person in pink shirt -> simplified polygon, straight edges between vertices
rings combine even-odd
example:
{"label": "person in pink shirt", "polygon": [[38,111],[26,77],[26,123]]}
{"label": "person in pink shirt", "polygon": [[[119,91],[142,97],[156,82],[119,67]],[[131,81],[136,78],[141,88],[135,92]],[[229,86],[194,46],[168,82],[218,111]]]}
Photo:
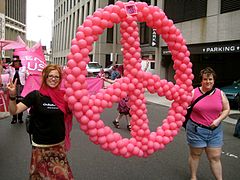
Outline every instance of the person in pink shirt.
{"label": "person in pink shirt", "polygon": [[[211,169],[214,176],[217,180],[222,180],[222,172],[221,157],[223,142],[223,131],[221,123],[224,119],[228,116],[230,109],[229,103],[224,93],[219,89],[215,88],[211,93],[196,103],[194,107],[190,116],[190,119],[187,123],[186,128],[186,132],[187,140],[189,147],[190,151],[189,156],[189,165],[191,173],[191,180],[197,180],[197,171],[201,155],[205,151],[210,164]],[[194,89],[192,102],[200,96],[208,91],[213,90],[216,77],[215,71],[212,68],[208,67],[200,71],[201,86]]]}

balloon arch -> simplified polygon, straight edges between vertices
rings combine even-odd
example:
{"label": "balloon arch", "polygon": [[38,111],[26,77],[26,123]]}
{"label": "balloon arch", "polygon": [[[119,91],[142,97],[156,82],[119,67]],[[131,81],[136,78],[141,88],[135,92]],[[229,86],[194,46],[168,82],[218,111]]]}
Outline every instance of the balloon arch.
{"label": "balloon arch", "polygon": [[[187,48],[186,43],[179,30],[174,26],[173,21],[168,19],[164,12],[156,6],[149,6],[144,2],[135,2],[131,1],[126,3],[119,1],[114,5],[110,5],[96,11],[90,16],[88,16],[82,25],[78,27],[76,36],[72,41],[71,51],[68,56],[68,61],[66,71],[66,95],[65,97],[77,120],[80,124],[80,129],[84,131],[92,142],[99,145],[105,150],[117,155],[127,158],[133,156],[146,157],[157,151],[165,148],[179,132],[183,122],[187,107],[191,100],[192,82],[193,77],[192,70],[192,64],[189,59],[190,53]],[[87,75],[86,66],[90,62],[89,53],[92,49],[93,44],[103,32],[107,28],[112,28],[114,24],[120,24],[121,42],[123,50],[124,77],[119,80],[105,89],[101,89],[96,95],[90,95],[87,89],[86,76]],[[174,63],[173,67],[175,71],[175,84],[150,73],[145,72],[141,70],[141,54],[140,41],[137,22],[146,22],[147,26],[156,30],[157,34],[161,36],[168,46]],[[114,103],[118,102],[128,94],[130,98],[129,102],[130,107],[132,131],[130,139],[124,138],[118,133],[114,132],[109,126],[105,126],[103,121],[99,117],[105,108],[111,108]],[[145,88],[151,93],[156,93],[160,96],[164,96],[169,100],[173,101],[169,110],[167,117],[163,120],[162,125],[156,128],[156,132],[151,132],[149,128],[149,121],[147,115],[146,100],[144,96]]]}

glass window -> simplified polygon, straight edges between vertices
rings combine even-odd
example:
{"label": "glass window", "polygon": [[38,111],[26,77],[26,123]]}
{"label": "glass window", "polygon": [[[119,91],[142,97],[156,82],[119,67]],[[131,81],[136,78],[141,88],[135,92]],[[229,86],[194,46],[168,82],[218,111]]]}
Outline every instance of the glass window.
{"label": "glass window", "polygon": [[224,13],[233,11],[240,10],[240,1],[238,0],[221,0],[221,13]]}
{"label": "glass window", "polygon": [[150,34],[150,28],[147,26],[145,22],[144,23],[140,23],[140,44],[148,44],[150,41],[150,37],[149,32]]}
{"label": "glass window", "polygon": [[113,29],[115,28],[108,28],[107,31],[107,43],[113,43]]}
{"label": "glass window", "polygon": [[114,0],[108,0],[108,5],[113,4],[114,4]]}
{"label": "glass window", "polygon": [[207,9],[207,0],[165,0],[165,3],[164,10],[169,19],[171,19],[176,23],[190,20],[206,17]]}
{"label": "glass window", "polygon": [[91,69],[102,68],[102,66],[96,62],[91,62],[89,63],[88,64],[88,68]]}

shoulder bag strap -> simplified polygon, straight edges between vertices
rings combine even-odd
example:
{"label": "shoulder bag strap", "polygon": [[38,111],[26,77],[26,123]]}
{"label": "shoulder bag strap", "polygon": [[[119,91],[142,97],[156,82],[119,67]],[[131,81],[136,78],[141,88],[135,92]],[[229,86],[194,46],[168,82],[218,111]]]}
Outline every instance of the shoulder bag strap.
{"label": "shoulder bag strap", "polygon": [[209,91],[208,91],[204,94],[198,97],[190,106],[191,110],[195,104],[202,99],[211,93],[216,89],[214,88],[213,88]]}

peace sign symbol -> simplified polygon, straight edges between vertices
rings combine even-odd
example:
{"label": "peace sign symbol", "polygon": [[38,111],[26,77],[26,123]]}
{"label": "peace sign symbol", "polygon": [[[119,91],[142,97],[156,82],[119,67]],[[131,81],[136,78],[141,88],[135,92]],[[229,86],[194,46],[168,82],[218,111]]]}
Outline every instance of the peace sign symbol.
{"label": "peace sign symbol", "polygon": [[[107,6],[103,9],[98,9],[92,16],[88,16],[82,25],[78,27],[76,36],[72,41],[71,51],[68,56],[68,60],[66,72],[66,98],[76,118],[80,124],[80,128],[87,134],[92,142],[99,145],[105,150],[127,158],[132,156],[147,157],[156,151],[164,148],[166,144],[172,141],[179,131],[183,122],[187,107],[191,100],[192,82],[193,77],[189,55],[190,55],[185,42],[180,32],[174,25],[172,21],[168,19],[163,11],[155,6],[149,6],[143,2],[132,2],[124,3],[119,1],[112,5]],[[124,77],[119,80],[105,89],[101,89],[96,95],[90,95],[87,89],[86,76],[87,75],[86,66],[90,60],[88,56],[94,42],[98,40],[98,36],[103,33],[104,29],[113,27],[113,25],[120,23],[121,43],[123,49]],[[141,54],[140,41],[137,22],[145,22],[150,27],[156,30],[157,34],[162,36],[163,40],[167,43],[170,52],[174,63],[173,67],[175,71],[175,84],[150,73],[145,72],[141,70]],[[132,138],[122,138],[120,134],[112,131],[110,127],[104,125],[103,121],[99,117],[105,108],[111,108],[114,103],[118,102],[128,95],[129,97],[132,130],[131,133]],[[146,102],[144,94],[145,89],[152,93],[156,93],[160,96],[164,96],[169,100],[173,101],[168,113],[161,126],[157,127],[156,132],[151,132],[148,125]]]}

